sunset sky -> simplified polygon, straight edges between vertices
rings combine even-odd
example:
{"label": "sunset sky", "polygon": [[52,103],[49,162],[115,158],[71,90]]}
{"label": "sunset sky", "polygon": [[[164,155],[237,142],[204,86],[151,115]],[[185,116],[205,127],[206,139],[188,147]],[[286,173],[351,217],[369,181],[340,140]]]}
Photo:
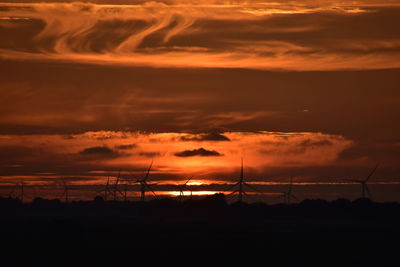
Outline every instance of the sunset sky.
{"label": "sunset sky", "polygon": [[193,175],[201,182],[233,181],[239,177],[240,160],[243,156],[247,178],[251,181],[282,181],[293,175],[299,181],[340,181],[344,178],[365,178],[376,164],[380,164],[375,177],[383,181],[400,181],[400,0],[318,1],[249,1],[176,0],[166,1],[123,0],[103,0],[86,2],[42,1],[10,1],[0,3],[0,184],[11,184],[20,179],[34,184],[66,178],[75,183],[91,183],[122,171],[125,176],[142,177],[150,162],[154,162],[152,176],[154,180],[182,181]]}

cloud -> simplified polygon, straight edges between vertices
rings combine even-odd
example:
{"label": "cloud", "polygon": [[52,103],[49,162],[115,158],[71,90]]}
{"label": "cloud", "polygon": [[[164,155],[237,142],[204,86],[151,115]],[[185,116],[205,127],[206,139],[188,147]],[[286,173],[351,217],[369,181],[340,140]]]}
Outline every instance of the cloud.
{"label": "cloud", "polygon": [[332,145],[332,141],[326,139],[324,140],[312,140],[308,139],[303,141],[299,144],[299,146],[304,147],[312,147],[323,146],[327,146]]}
{"label": "cloud", "polygon": [[[16,33],[11,27],[0,27],[0,34],[9,37],[0,42],[0,52],[3,58],[13,59],[42,60],[133,66],[225,68],[242,68],[270,70],[320,70],[375,69],[398,68],[400,46],[398,40],[398,32],[395,26],[400,10],[395,6],[379,6],[380,1],[364,5],[363,1],[349,5],[325,1],[305,5],[301,2],[294,2],[290,4],[283,2],[270,4],[239,1],[237,5],[222,3],[225,8],[211,5],[181,4],[155,2],[139,3],[135,5],[100,5],[93,3],[73,3],[1,4],[11,8],[2,10],[0,16],[7,19],[7,24],[18,23],[21,30]],[[21,24],[20,18],[30,18]]]}
{"label": "cloud", "polygon": [[[396,86],[400,70],[329,72],[267,72],[248,70],[216,69],[199,69],[195,71],[186,69],[128,68],[73,64],[0,61],[0,70],[3,75],[0,84],[0,115],[0,134],[74,134],[89,131],[97,131],[89,139],[104,141],[123,138],[123,131],[207,133],[216,128],[216,132],[272,130],[270,131],[295,132],[311,131],[344,135],[350,138],[391,138],[400,136],[400,124],[396,123],[397,119],[396,115],[400,113],[400,97]],[[65,74],[75,79],[65,80]],[[365,97],[360,102],[360,93]],[[297,110],[309,109],[306,113]],[[19,81],[22,74],[24,82]]]}
{"label": "cloud", "polygon": [[188,150],[187,150],[180,152],[175,153],[174,155],[178,157],[187,157],[200,156],[204,157],[215,156],[221,156],[223,155],[218,152],[213,150],[207,150],[203,148],[198,148],[200,149]]}
{"label": "cloud", "polygon": [[123,150],[128,150],[133,149],[137,147],[137,144],[125,144],[123,145],[119,145],[115,147],[116,149]]}
{"label": "cloud", "polygon": [[208,133],[204,134],[194,135],[186,136],[182,136],[181,139],[183,141],[200,141],[198,142],[205,141],[230,141],[230,139],[224,135],[223,134],[215,133]]}
{"label": "cloud", "polygon": [[[305,132],[261,132],[224,132],[224,136],[232,140],[228,142],[213,142],[211,147],[188,147],[188,143],[182,142],[179,137],[191,134],[175,133],[165,133],[115,132],[115,136],[122,135],[121,139],[113,138],[100,141],[95,138],[88,138],[88,136],[98,136],[93,133],[74,134],[74,139],[65,139],[63,135],[0,135],[0,166],[2,170],[1,179],[7,179],[11,176],[30,177],[30,181],[42,182],[41,178],[52,180],[62,177],[93,177],[86,182],[93,183],[111,174],[116,176],[121,169],[124,175],[141,175],[148,167],[154,157],[154,168],[157,173],[156,180],[166,176],[173,180],[189,175],[198,177],[228,180],[240,170],[240,159],[243,155],[245,168],[249,178],[262,180],[268,177],[274,179],[293,175],[317,180],[340,177],[363,175],[380,161],[379,173],[376,178],[389,180],[396,177],[399,172],[400,144],[398,138],[382,141],[356,142],[342,136]],[[131,151],[118,151],[115,147],[127,144],[140,144],[140,148],[132,153],[119,153]]]}
{"label": "cloud", "polygon": [[79,154],[86,155],[113,155],[115,152],[111,149],[109,147],[103,146],[95,146],[97,147],[92,147],[86,148],[83,150],[79,152]]}
{"label": "cloud", "polygon": [[341,152],[338,156],[338,162],[345,163],[353,163],[358,164],[363,163],[368,164],[372,166],[377,163],[388,166],[394,166],[399,165],[400,161],[400,143],[394,140],[385,142],[379,141],[370,141],[357,142],[355,145],[348,148]]}
{"label": "cloud", "polygon": [[[3,149],[0,154],[8,166],[23,166],[9,170],[29,168],[58,168],[65,173],[70,165],[78,169],[114,166],[129,168],[133,161],[143,167],[147,156],[160,158],[165,172],[182,172],[181,160],[199,169],[201,164],[232,166],[238,156],[246,149],[259,169],[264,165],[285,168],[302,165],[304,169],[333,163],[339,157],[340,165],[345,161],[361,162],[382,160],[395,166],[399,146],[377,144],[375,139],[384,138],[388,139],[400,136],[400,126],[397,122],[400,109],[398,82],[400,61],[400,37],[397,24],[400,13],[398,1],[357,1],[350,4],[334,1],[278,1],[256,5],[261,1],[161,1],[165,4],[131,0],[117,0],[109,5],[97,5],[111,0],[99,0],[92,3],[0,4],[0,37],[0,72],[2,76],[0,83],[0,134],[29,134],[12,140],[25,140],[19,144],[20,149]],[[207,157],[190,160],[173,156],[173,152],[187,150],[187,143],[179,142],[171,144],[172,137],[179,141],[213,141],[212,148],[224,155],[206,163]],[[85,149],[104,146],[115,152],[81,154]],[[52,134],[71,134],[72,138],[47,144],[57,136]],[[124,134],[131,131],[148,132],[155,141],[151,144],[145,134]],[[140,150],[128,155],[128,146],[140,143]],[[270,135],[249,133],[266,129],[276,132]],[[99,155],[106,155],[102,165],[97,162]],[[277,132],[288,132],[279,141]],[[223,134],[207,134],[212,128]],[[353,140],[361,145],[350,149]],[[206,3],[217,3],[221,6],[203,5]],[[311,138],[303,132],[313,132]],[[334,135],[344,137],[335,141]],[[337,166],[326,167],[333,171]],[[26,148],[33,141],[35,146]],[[233,134],[239,131],[247,134]],[[292,132],[299,132],[296,138]],[[195,135],[181,133],[201,133]]]}

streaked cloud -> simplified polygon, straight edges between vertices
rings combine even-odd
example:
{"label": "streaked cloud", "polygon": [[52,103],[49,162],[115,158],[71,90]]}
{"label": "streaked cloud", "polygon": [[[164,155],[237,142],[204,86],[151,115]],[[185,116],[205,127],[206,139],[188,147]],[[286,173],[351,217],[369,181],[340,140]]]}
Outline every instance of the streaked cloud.
{"label": "streaked cloud", "polygon": [[[127,66],[227,68],[239,68],[279,70],[330,70],[399,68],[399,44],[400,37],[392,25],[400,10],[394,2],[391,6],[380,1],[359,1],[349,4],[330,1],[276,2],[272,3],[239,1],[231,2],[187,2],[173,1],[155,2],[133,1],[133,4],[119,5],[88,3],[48,3],[0,4],[0,16],[7,25],[2,30],[9,38],[0,43],[0,51],[4,59],[42,60]],[[13,32],[9,23],[15,23],[22,31]]]}

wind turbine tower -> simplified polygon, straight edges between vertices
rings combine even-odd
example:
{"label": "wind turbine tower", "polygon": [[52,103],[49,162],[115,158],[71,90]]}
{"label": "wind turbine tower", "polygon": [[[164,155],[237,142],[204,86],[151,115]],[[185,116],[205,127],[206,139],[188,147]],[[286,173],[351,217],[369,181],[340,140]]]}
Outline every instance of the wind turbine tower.
{"label": "wind turbine tower", "polygon": [[68,203],[69,199],[69,191],[68,193],[69,188],[65,180],[62,181],[63,185],[63,189],[64,188],[62,196],[66,197],[65,198],[65,203]]}
{"label": "wind turbine tower", "polygon": [[190,197],[192,197],[193,193],[191,189],[187,187],[188,182],[193,178],[193,176],[189,178],[185,183],[176,185],[176,186],[179,190],[180,194],[179,192],[179,200],[182,201],[184,197],[184,191],[186,191],[190,190]]}
{"label": "wind turbine tower", "polygon": [[293,198],[297,200],[299,200],[295,197],[296,196],[292,194],[292,179],[293,179],[291,176],[290,180],[289,187],[287,191],[282,192],[282,195],[284,199],[284,201],[287,205],[291,204],[291,198]]}
{"label": "wind turbine tower", "polygon": [[354,183],[359,183],[361,186],[361,190],[362,198],[364,198],[368,195],[371,199],[372,197],[372,196],[371,192],[370,192],[367,184],[370,179],[375,172],[378,167],[379,167],[379,162],[364,180],[354,179],[344,179],[347,181],[356,182]]}
{"label": "wind turbine tower", "polygon": [[249,195],[245,192],[244,187],[246,186],[256,191],[261,193],[259,190],[244,181],[244,172],[243,161],[243,157],[241,160],[241,164],[240,177],[238,182],[234,184],[231,188],[238,186],[238,189],[231,192],[229,195],[234,195],[232,194],[238,193],[238,201],[241,202],[243,201],[243,197],[244,195],[248,196]]}
{"label": "wind turbine tower", "polygon": [[140,184],[141,199],[140,197],[141,202],[144,202],[145,200],[146,189],[149,189],[157,198],[157,196],[153,190],[152,190],[150,186],[147,182],[153,163],[153,161],[152,161],[148,169],[144,178],[140,180],[138,179],[137,178],[136,183]]}
{"label": "wind turbine tower", "polygon": [[241,167],[239,183],[239,198],[238,196],[239,202],[242,202],[243,197],[243,193],[244,195],[245,193],[243,189],[244,177],[243,162],[243,158],[241,158]]}

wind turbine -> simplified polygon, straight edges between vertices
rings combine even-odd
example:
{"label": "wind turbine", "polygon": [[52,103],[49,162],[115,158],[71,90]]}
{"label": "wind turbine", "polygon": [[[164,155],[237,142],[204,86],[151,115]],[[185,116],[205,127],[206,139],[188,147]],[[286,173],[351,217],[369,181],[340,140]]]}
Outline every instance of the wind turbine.
{"label": "wind turbine", "polygon": [[190,195],[192,198],[192,191],[187,185],[189,181],[193,178],[193,176],[189,178],[185,183],[181,184],[175,185],[179,190],[180,194],[178,195],[181,202],[184,196],[184,191],[190,191]]}
{"label": "wind turbine", "polygon": [[243,200],[243,195],[250,196],[245,192],[244,187],[245,186],[246,186],[258,192],[261,192],[254,187],[248,184],[244,181],[244,177],[243,162],[243,157],[241,160],[241,164],[240,177],[238,182],[233,185],[232,185],[230,189],[235,187],[238,186],[238,189],[235,190],[230,193],[229,195],[234,195],[232,194],[238,193],[238,202],[242,202]]}
{"label": "wind turbine", "polygon": [[69,197],[69,196],[68,192],[69,188],[65,180],[63,178],[62,182],[63,186],[63,192],[61,196],[61,197],[65,197],[65,203],[68,203]]}
{"label": "wind turbine", "polygon": [[119,171],[118,176],[117,175],[115,183],[112,188],[113,196],[113,200],[116,201],[117,199],[117,192],[121,194],[122,195],[124,194],[118,189],[118,185],[120,180],[120,175],[121,171]]}
{"label": "wind turbine", "polygon": [[379,163],[378,163],[364,180],[356,179],[346,179],[344,180],[349,181],[361,184],[362,199],[363,198],[367,197],[365,196],[368,195],[370,199],[371,197],[372,199],[372,195],[369,190],[367,183],[375,172],[378,167],[379,167]]}
{"label": "wind turbine", "polygon": [[107,201],[108,193],[112,193],[109,187],[110,183],[110,178],[108,175],[107,180],[105,187],[98,191],[99,192],[97,193],[104,192],[104,200]]}
{"label": "wind turbine", "polygon": [[139,180],[140,179],[136,179],[136,183],[140,184],[141,198],[141,202],[143,202],[145,201],[145,197],[146,189],[148,189],[153,193],[156,198],[157,196],[153,190],[152,190],[150,186],[147,182],[153,163],[153,161],[152,161],[146,173],[146,174],[143,179]]}
{"label": "wind turbine", "polygon": [[297,200],[298,200],[292,193],[292,176],[290,179],[289,187],[287,191],[282,192],[282,195],[284,199],[284,201],[286,204],[290,204],[291,202],[291,198],[293,198]]}
{"label": "wind turbine", "polygon": [[125,180],[124,189],[124,195],[123,193],[124,197],[124,200],[126,203],[127,199],[127,195],[129,183],[129,179],[127,177],[123,180]]}

